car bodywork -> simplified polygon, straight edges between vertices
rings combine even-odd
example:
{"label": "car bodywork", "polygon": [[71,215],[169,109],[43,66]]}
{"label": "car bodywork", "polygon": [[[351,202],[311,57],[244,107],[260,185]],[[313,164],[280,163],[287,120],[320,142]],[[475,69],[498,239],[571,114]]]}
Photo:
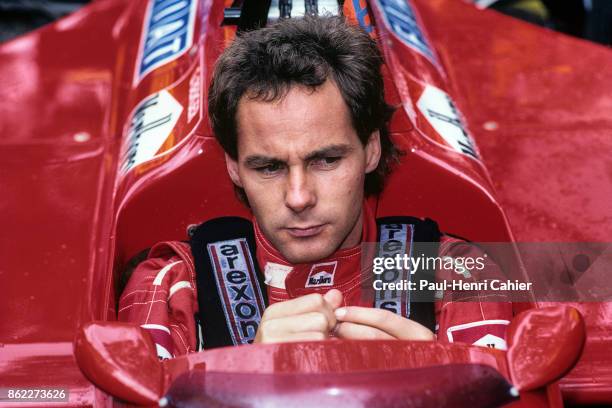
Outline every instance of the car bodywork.
{"label": "car bodywork", "polygon": [[[224,2],[188,0],[184,14],[176,17],[182,28],[168,38],[153,16],[164,11],[163,2],[105,0],[96,2],[51,25],[0,46],[0,134],[3,232],[2,236],[0,372],[0,387],[68,387],[71,405],[103,405],[113,399],[84,376],[74,357],[73,339],[89,321],[115,321],[120,277],[128,260],[161,239],[185,239],[187,226],[221,215],[247,215],[246,209],[234,198],[231,183],[225,174],[223,156],[206,122],[206,89],[215,59],[234,34],[232,26],[222,26]],[[368,3],[353,1],[355,19],[376,34],[384,55],[387,93],[390,102],[399,106],[390,127],[395,139],[406,152],[405,166],[394,174],[379,201],[379,211],[390,214],[408,210],[414,215],[435,218],[443,229],[479,242],[546,241],[606,242],[612,229],[609,203],[612,196],[606,152],[610,147],[611,50],[544,30],[453,0],[417,0],[406,2],[379,0]],[[560,384],[567,401],[603,403],[612,400],[612,360],[609,354],[612,308],[608,303],[574,304],[585,317],[588,335],[582,359]],[[456,197],[452,206],[442,203],[442,197]]]}

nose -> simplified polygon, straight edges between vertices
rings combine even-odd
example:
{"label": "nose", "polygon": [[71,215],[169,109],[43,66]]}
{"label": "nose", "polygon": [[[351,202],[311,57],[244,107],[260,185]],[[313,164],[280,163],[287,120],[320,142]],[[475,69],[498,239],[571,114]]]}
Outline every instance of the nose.
{"label": "nose", "polygon": [[300,213],[316,204],[316,193],[304,169],[300,168],[290,168],[287,180],[287,184],[285,196],[285,203],[288,208],[297,213]]}

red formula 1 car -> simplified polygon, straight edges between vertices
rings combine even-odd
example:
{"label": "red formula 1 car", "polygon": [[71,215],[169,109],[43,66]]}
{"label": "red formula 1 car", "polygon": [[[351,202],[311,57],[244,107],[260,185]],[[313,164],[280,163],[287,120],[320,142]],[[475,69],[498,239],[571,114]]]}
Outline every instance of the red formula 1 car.
{"label": "red formula 1 car", "polygon": [[[127,404],[189,406],[504,406],[562,406],[568,404],[610,404],[612,400],[612,307],[601,294],[592,302],[546,302],[534,297],[515,303],[516,316],[509,326],[507,351],[469,345],[420,342],[330,342],[243,346],[211,350],[161,362],[156,359],[152,341],[139,327],[117,322],[116,303],[131,260],[160,240],[185,240],[188,226],[222,215],[247,216],[247,211],[234,197],[221,150],[213,138],[206,116],[207,87],[215,59],[239,30],[279,18],[317,11],[341,12],[375,36],[385,58],[385,84],[390,103],[398,107],[390,126],[395,141],[406,153],[377,204],[379,214],[395,214],[399,209],[438,220],[443,230],[481,242],[607,242],[612,230],[610,164],[612,117],[612,51],[453,0],[346,0],[342,6],[329,2],[291,2],[187,0],[100,0],[57,22],[0,46],[0,177],[2,218],[0,284],[0,404],[103,406]],[[606,288],[606,279],[576,259],[585,246],[562,246],[566,269],[518,270],[560,280],[573,289]],[[522,265],[518,251],[513,263]]]}

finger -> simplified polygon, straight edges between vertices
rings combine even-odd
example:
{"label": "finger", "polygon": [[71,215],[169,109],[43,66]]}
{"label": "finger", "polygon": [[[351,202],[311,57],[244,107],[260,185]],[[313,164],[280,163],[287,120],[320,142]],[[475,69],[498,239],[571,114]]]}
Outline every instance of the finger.
{"label": "finger", "polygon": [[302,332],[298,333],[286,333],[280,336],[266,336],[262,337],[260,343],[279,343],[290,342],[313,341],[319,341],[324,340],[328,337],[324,333],[318,332]]}
{"label": "finger", "polygon": [[329,329],[333,328],[336,323],[336,318],[333,312],[333,309],[321,294],[316,293],[303,296],[293,299],[273,304],[266,309],[262,317],[262,321],[271,320],[286,317],[294,316],[311,312],[318,312],[323,313],[326,315],[329,325]]}
{"label": "finger", "polygon": [[336,337],[344,339],[363,340],[395,340],[396,338],[381,330],[370,326],[347,322],[342,322],[337,324],[334,333]]}
{"label": "finger", "polygon": [[330,305],[333,310],[334,310],[339,307],[343,304],[343,297],[342,292],[336,289],[332,289],[325,293],[324,298]]}
{"label": "finger", "polygon": [[386,310],[371,308],[351,306],[336,309],[335,313],[338,320],[344,322],[349,322],[372,327],[381,330],[398,339],[409,340],[434,340],[434,335],[430,330],[418,323]]}
{"label": "finger", "polygon": [[319,312],[311,312],[299,315],[263,321],[260,329],[272,336],[285,333],[316,332],[320,332],[327,335],[330,330],[330,325],[326,314]]}

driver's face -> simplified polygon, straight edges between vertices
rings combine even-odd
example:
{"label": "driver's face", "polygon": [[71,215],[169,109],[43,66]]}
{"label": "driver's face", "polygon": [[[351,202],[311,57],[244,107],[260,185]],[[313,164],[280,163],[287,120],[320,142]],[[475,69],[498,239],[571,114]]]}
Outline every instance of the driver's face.
{"label": "driver's face", "polygon": [[264,234],[289,262],[298,263],[317,261],[330,255],[338,249],[356,246],[361,238],[362,226],[361,214],[365,174],[376,169],[380,156],[380,143],[378,131],[372,134],[366,146],[361,143],[352,125],[349,111],[336,85],[329,80],[314,91],[295,85],[281,101],[263,102],[243,97],[239,104],[237,116],[238,128],[238,161],[226,156],[229,173],[233,181],[245,191],[253,212]]}

